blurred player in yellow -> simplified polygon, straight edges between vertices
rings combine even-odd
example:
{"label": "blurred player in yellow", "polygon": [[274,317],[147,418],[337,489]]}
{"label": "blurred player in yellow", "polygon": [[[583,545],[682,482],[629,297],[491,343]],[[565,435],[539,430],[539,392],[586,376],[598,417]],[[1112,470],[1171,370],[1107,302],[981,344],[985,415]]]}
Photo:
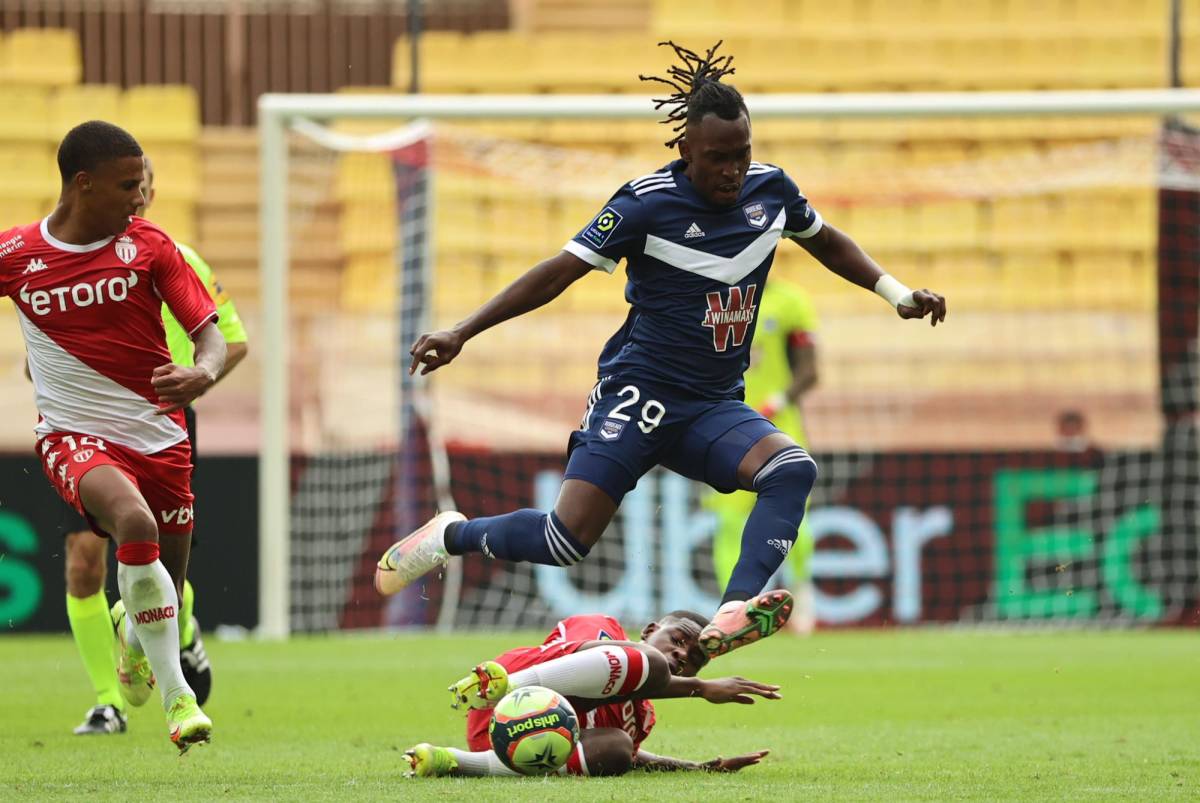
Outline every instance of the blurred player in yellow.
{"label": "blurred player in yellow", "polygon": [[[81,657],[96,694],[96,702],[74,733],[81,735],[117,733],[126,731],[125,704],[118,679],[114,649],[115,641],[114,626],[123,627],[124,606],[118,601],[110,614],[105,592],[107,540],[95,535],[81,516],[71,512],[73,523],[65,539],[68,619]],[[210,266],[191,248],[181,243],[176,243],[182,255],[208,289],[218,310],[218,327],[227,344],[227,359],[218,381],[243,359],[247,352],[247,335],[234,304],[223,291]],[[193,616],[194,590],[186,579],[178,617],[180,661],[185,678],[196,693],[197,704],[203,705],[211,690],[211,668],[204,650],[197,623]],[[186,367],[193,365],[194,345],[190,337],[164,304],[162,312],[167,344],[175,364]],[[142,191],[147,203],[138,212],[142,217],[155,199],[154,176],[150,159],[146,158]],[[185,410],[193,463],[196,458],[196,427],[194,410],[189,405]]]}
{"label": "blurred player in yellow", "polygon": [[[803,398],[817,383],[816,335],[818,324],[816,309],[808,293],[801,286],[776,278],[766,289],[759,310],[759,321],[751,349],[750,367],[745,374],[745,402],[806,450],[808,445],[800,404]],[[756,502],[756,494],[740,490],[730,494],[709,493],[704,504],[718,516],[713,548],[714,569],[720,588],[726,585],[739,556],[745,524]],[[788,586],[796,589],[795,609],[787,625],[790,631],[807,634],[815,627],[815,620],[809,562],[814,548],[806,518],[800,525],[794,545],[778,545],[789,558],[784,565],[793,573]]]}

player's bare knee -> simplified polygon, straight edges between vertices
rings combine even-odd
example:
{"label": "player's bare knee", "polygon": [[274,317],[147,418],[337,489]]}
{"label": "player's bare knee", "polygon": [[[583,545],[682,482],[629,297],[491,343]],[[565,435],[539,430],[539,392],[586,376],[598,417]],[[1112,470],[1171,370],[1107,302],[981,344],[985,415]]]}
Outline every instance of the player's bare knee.
{"label": "player's bare knee", "polygon": [[114,530],[112,534],[119,543],[146,541],[158,542],[158,527],[152,513],[143,504],[129,503],[120,503],[111,515]]}
{"label": "player's bare knee", "polygon": [[[68,595],[78,598],[90,597],[98,593],[103,586],[106,577],[105,544],[90,533],[71,533],[65,540],[65,576]],[[93,542],[99,542],[99,549]]]}
{"label": "player's bare knee", "polygon": [[633,740],[627,733],[616,728],[603,728],[585,731],[583,736],[584,754],[589,775],[594,777],[615,776],[623,775],[632,769],[634,748]]}

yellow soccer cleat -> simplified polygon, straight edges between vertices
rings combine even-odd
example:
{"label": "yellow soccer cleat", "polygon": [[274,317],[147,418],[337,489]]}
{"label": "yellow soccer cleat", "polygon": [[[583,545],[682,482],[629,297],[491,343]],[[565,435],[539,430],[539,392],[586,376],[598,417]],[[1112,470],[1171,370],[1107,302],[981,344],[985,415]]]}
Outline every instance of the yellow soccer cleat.
{"label": "yellow soccer cleat", "polygon": [[175,699],[167,713],[167,722],[170,740],[179,748],[180,754],[185,753],[193,744],[207,744],[211,741],[212,723],[199,707],[194,696],[190,694],[181,694]]}
{"label": "yellow soccer cleat", "polygon": [[117,637],[113,647],[116,653],[119,688],[123,698],[132,706],[142,706],[154,691],[155,679],[147,657],[134,652],[126,642],[126,611],[123,601],[118,599],[110,611]]}
{"label": "yellow soccer cleat", "polygon": [[406,751],[404,755],[410,767],[407,777],[442,777],[453,773],[458,767],[457,761],[447,748],[439,747],[426,743],[421,743]]}
{"label": "yellow soccer cleat", "polygon": [[470,674],[449,687],[453,696],[451,707],[456,710],[465,705],[467,709],[486,709],[494,707],[509,691],[509,680],[507,670],[496,661],[487,661],[475,666]]}

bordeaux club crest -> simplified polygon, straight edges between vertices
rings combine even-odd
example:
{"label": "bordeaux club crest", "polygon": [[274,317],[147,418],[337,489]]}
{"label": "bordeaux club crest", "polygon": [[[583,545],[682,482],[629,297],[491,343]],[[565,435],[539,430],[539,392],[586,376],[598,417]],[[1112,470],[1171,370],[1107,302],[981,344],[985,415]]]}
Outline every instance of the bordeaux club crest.
{"label": "bordeaux club crest", "polygon": [[767,214],[763,203],[759,202],[755,202],[744,206],[743,210],[749,225],[757,229],[763,229],[767,222]]}

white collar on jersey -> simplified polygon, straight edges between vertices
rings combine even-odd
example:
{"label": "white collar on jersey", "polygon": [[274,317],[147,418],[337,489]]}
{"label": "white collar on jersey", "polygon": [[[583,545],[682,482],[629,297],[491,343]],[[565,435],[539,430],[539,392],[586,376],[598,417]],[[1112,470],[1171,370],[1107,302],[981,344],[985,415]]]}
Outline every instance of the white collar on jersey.
{"label": "white collar on jersey", "polygon": [[647,235],[644,253],[671,266],[731,285],[735,284],[759,266],[776,247],[783,231],[787,209],[782,209],[768,228],[740,252],[732,257],[722,257],[672,242],[654,235]]}
{"label": "white collar on jersey", "polygon": [[60,250],[76,253],[85,253],[97,250],[103,247],[113,241],[114,237],[110,236],[105,239],[82,245],[67,243],[59,240],[51,235],[48,228],[48,216],[42,219],[40,226],[40,232],[42,237],[49,245]]}

